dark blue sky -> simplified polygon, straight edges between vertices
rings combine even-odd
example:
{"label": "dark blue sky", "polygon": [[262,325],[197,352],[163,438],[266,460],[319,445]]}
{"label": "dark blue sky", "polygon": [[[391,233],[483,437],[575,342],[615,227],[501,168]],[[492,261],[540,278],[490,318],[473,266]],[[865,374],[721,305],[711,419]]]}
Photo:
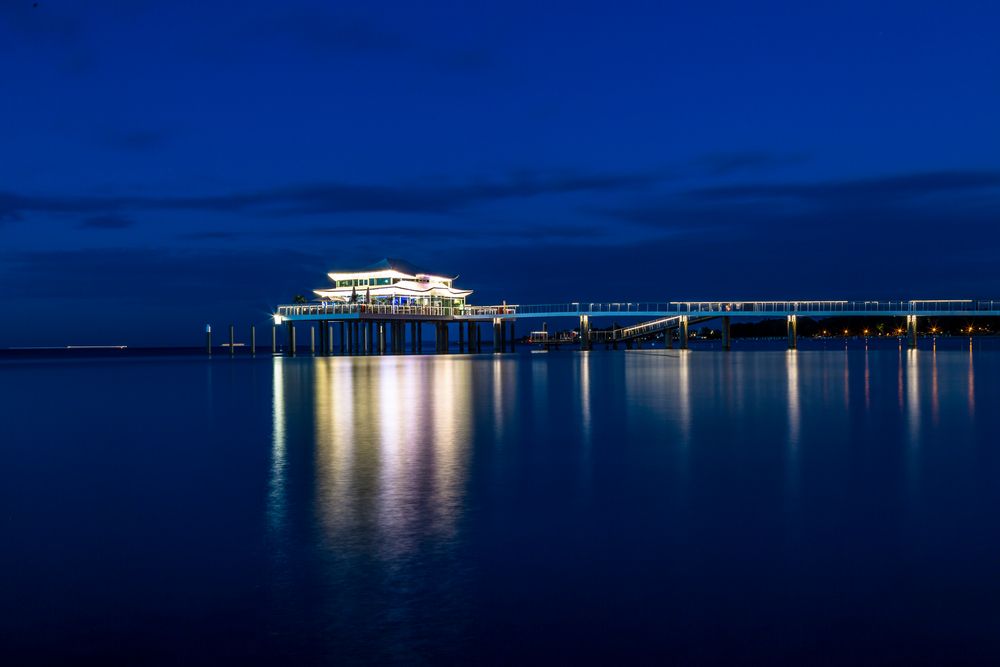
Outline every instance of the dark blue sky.
{"label": "dark blue sky", "polygon": [[479,302],[857,297],[1000,297],[1000,5],[994,2],[808,3],[469,3],[79,2],[0,2],[0,345],[126,342],[132,345],[197,343],[203,323],[262,322],[273,305],[325,283],[324,271],[392,256],[460,275]]}

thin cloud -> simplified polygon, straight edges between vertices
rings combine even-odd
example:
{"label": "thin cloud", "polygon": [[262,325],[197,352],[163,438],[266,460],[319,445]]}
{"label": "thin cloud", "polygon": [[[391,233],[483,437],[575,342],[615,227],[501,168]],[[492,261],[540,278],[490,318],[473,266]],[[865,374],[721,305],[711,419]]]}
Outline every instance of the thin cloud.
{"label": "thin cloud", "polygon": [[521,175],[499,181],[475,183],[451,187],[381,186],[327,183],[196,197],[160,197],[132,196],[112,197],[34,196],[0,192],[0,221],[18,219],[26,212],[86,214],[142,210],[164,211],[179,210],[218,212],[252,213],[275,217],[286,217],[313,214],[359,213],[363,212],[448,214],[480,204],[509,199],[594,192],[611,192],[643,187],[655,181],[654,174]]}
{"label": "thin cloud", "polygon": [[79,227],[87,229],[100,229],[107,230],[128,228],[135,224],[133,219],[112,215],[103,215],[90,217],[85,219],[80,223]]}

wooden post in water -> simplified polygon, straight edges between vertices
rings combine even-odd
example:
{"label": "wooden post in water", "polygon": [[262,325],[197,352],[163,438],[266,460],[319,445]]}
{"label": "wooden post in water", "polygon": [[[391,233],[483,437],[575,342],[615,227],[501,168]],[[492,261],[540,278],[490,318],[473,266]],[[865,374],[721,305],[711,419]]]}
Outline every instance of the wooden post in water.
{"label": "wooden post in water", "polygon": [[231,324],[229,327],[229,349],[230,355],[233,355],[235,350],[235,337],[234,333],[235,327]]}
{"label": "wooden post in water", "polygon": [[315,355],[316,349],[316,330],[314,326],[310,326],[310,352]]}
{"label": "wooden post in water", "polygon": [[289,354],[293,356],[296,354],[297,341],[296,340],[295,326],[293,321],[289,320],[288,323],[288,339],[289,337],[288,350]]}
{"label": "wooden post in water", "polygon": [[206,336],[206,353],[211,356],[212,353],[212,333],[210,324],[206,324],[205,330]]}
{"label": "wooden post in water", "polygon": [[272,354],[277,352],[276,336],[277,326],[272,324],[272,341],[271,350]]}
{"label": "wooden post in water", "polygon": [[251,323],[250,330],[250,349],[251,355],[255,355],[256,351],[256,336],[255,325]]}

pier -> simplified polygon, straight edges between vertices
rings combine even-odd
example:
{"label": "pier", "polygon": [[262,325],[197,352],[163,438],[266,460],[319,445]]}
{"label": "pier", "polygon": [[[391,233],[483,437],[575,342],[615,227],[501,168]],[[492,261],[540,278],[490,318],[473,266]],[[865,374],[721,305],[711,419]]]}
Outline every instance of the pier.
{"label": "pier", "polygon": [[[712,321],[719,322],[723,350],[732,349],[731,325],[735,321],[784,320],[788,349],[797,349],[800,319],[849,318],[895,318],[905,322],[905,338],[910,349],[916,347],[921,324],[930,318],[1000,317],[1000,300],[739,300],[639,302],[573,302],[569,303],[474,305],[467,302],[473,291],[455,286],[458,276],[419,269],[402,260],[386,258],[367,266],[327,273],[330,285],[312,290],[314,301],[298,295],[295,303],[277,306],[273,311],[272,350],[277,350],[279,328],[286,330],[286,352],[295,355],[306,344],[310,354],[398,354],[423,352],[425,334],[433,337],[435,353],[447,353],[456,341],[459,352],[481,353],[485,336],[494,353],[515,350],[518,330],[530,333],[521,340],[544,349],[572,346],[589,351],[596,345],[617,349],[662,336],[667,347],[689,348],[690,327]],[[547,324],[571,319],[573,330],[550,332]],[[237,348],[233,326],[229,326],[228,354]],[[256,351],[256,329],[250,328],[250,353]],[[206,327],[206,349],[212,354],[211,327]],[[617,323],[622,319],[634,321],[623,326]]]}
{"label": "pier", "polygon": [[[670,345],[675,335],[680,349],[688,348],[689,326],[715,320],[721,323],[723,349],[731,348],[730,324],[735,320],[785,319],[787,329],[788,348],[797,348],[798,318],[863,317],[905,318],[908,347],[916,347],[919,324],[925,318],[968,317],[1000,317],[1000,301],[952,300],[866,301],[678,301],[659,303],[591,303],[577,302],[558,304],[474,306],[424,306],[412,305],[319,303],[278,306],[273,317],[275,326],[286,326],[290,341],[289,350],[295,353],[295,326],[317,327],[320,334],[320,351],[328,354],[337,349],[347,353],[400,352],[405,350],[405,329],[409,326],[416,349],[421,349],[422,332],[429,324],[434,332],[437,352],[448,351],[451,340],[459,340],[459,351],[479,352],[482,346],[482,327],[490,327],[495,352],[513,349],[517,321],[552,321],[561,318],[574,318],[578,333],[575,337],[548,335],[546,330],[533,332],[527,339],[529,343],[544,346],[575,344],[584,350],[592,349],[595,344],[626,345],[640,338],[663,334]],[[643,319],[640,323],[598,330],[592,329],[594,322],[623,317]],[[335,331],[340,345],[334,344]]]}

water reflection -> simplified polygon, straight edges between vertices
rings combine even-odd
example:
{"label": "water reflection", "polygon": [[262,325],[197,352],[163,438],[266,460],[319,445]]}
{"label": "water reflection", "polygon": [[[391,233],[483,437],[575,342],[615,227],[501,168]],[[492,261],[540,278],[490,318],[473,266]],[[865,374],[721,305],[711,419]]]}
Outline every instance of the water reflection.
{"label": "water reflection", "polygon": [[[313,489],[314,514],[326,548],[343,552],[359,549],[389,561],[414,551],[428,539],[439,540],[452,536],[460,512],[470,436],[471,365],[449,357],[388,357],[375,359],[328,358],[285,360],[275,357],[273,387],[274,425],[270,511],[273,521],[280,521],[289,496],[301,496],[303,489],[290,490],[286,472],[287,459],[297,457],[296,470],[301,470],[311,456],[314,479],[296,478],[297,483]],[[295,412],[295,424],[286,423],[286,413]],[[312,433],[301,432],[305,424],[312,424]],[[287,382],[297,376],[300,382]]]}
{"label": "water reflection", "polygon": [[790,451],[790,458],[794,460],[794,452],[798,449],[801,431],[801,412],[798,361],[798,352],[790,349],[786,354],[787,403],[788,419],[788,440]]}

